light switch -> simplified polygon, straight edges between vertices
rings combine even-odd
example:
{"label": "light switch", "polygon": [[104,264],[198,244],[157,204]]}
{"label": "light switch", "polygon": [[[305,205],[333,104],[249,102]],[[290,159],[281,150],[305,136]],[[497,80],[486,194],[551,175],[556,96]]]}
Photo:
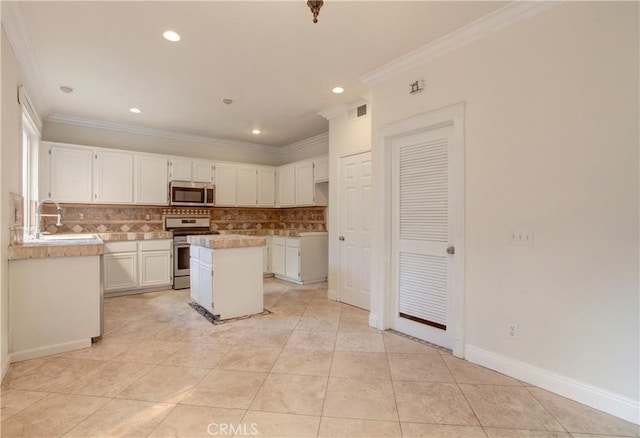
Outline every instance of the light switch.
{"label": "light switch", "polygon": [[509,243],[513,245],[533,247],[534,245],[534,232],[533,228],[524,227],[520,228],[516,228],[512,229],[509,233]]}

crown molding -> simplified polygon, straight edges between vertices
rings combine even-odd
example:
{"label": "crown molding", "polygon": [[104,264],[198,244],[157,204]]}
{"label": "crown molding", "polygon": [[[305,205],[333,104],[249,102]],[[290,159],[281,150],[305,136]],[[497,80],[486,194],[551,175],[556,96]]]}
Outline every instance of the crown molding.
{"label": "crown molding", "polygon": [[560,1],[516,1],[483,17],[439,38],[424,46],[402,56],[360,77],[359,80],[369,86],[375,85],[400,73],[427,62],[453,51],[468,45],[486,36],[518,22],[536,15],[557,5]]}
{"label": "crown molding", "polygon": [[131,125],[66,115],[60,114],[54,114],[46,118],[47,122],[63,124],[75,126],[95,128],[124,133],[159,137],[176,140],[195,142],[230,148],[273,153],[279,153],[282,149],[277,147],[217,138],[187,134],[174,131],[151,128],[147,128]]}
{"label": "crown molding", "polygon": [[330,120],[341,115],[347,114],[348,110],[349,110],[350,106],[345,104],[342,104],[337,106],[323,111],[318,113],[319,115],[327,120]]}
{"label": "crown molding", "polygon": [[281,148],[279,148],[279,153],[283,154],[303,149],[314,145],[320,143],[329,141],[329,133],[327,132],[322,134],[305,139],[288,145]]}
{"label": "crown molding", "polygon": [[[19,65],[30,95],[33,101],[36,113],[40,110],[40,113],[46,115],[52,113],[52,108],[48,98],[40,70],[35,58],[31,43],[30,37],[26,27],[20,6],[20,2],[16,1],[4,1],[1,6],[1,20]],[[41,119],[40,115],[36,114],[36,118]]]}

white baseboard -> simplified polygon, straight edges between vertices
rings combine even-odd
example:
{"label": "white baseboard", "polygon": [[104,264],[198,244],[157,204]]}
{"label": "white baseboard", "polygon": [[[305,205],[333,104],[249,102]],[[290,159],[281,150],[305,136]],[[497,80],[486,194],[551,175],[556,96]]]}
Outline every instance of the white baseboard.
{"label": "white baseboard", "polygon": [[1,373],[0,382],[3,380],[6,373],[7,372],[11,362],[8,354],[2,357]]}
{"label": "white baseboard", "polygon": [[369,316],[369,326],[372,327],[380,329],[382,328],[378,326],[378,316],[372,313],[370,313]]}
{"label": "white baseboard", "polygon": [[328,289],[327,294],[327,298],[330,300],[337,301],[337,291],[334,289]]}
{"label": "white baseboard", "polygon": [[565,397],[591,407],[605,412],[636,424],[640,424],[640,402],[629,398],[555,373],[532,365],[467,344],[465,348],[465,358],[469,361],[483,366]]}
{"label": "white baseboard", "polygon": [[90,347],[92,343],[91,338],[85,339],[57,344],[49,346],[25,350],[17,352],[11,353],[9,359],[9,363],[17,362],[36,358],[65,352]]}

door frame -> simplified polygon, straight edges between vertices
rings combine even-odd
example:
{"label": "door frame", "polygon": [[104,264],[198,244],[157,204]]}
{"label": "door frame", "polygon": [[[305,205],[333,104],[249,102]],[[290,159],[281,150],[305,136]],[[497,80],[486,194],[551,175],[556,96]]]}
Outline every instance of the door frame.
{"label": "door frame", "polygon": [[373,157],[374,191],[377,203],[374,201],[375,222],[372,248],[375,259],[372,268],[372,296],[370,324],[380,329],[386,329],[393,326],[396,292],[396,287],[393,283],[392,224],[393,199],[392,194],[392,141],[397,138],[428,131],[445,126],[453,126],[452,149],[452,159],[457,165],[452,167],[450,179],[455,194],[451,204],[457,211],[456,221],[451,224],[453,241],[449,243],[455,247],[456,253],[452,263],[451,301],[453,320],[451,325],[453,340],[453,354],[457,357],[464,358],[464,300],[465,296],[464,277],[464,260],[465,256],[464,233],[464,124],[465,102],[453,105],[383,125],[375,131]]}
{"label": "door frame", "polygon": [[[337,192],[339,197],[342,196],[343,191],[342,182],[342,170],[341,165],[342,159],[349,157],[366,153],[372,152],[372,148],[365,148],[344,154],[338,156],[338,162],[337,171],[338,175]],[[337,211],[337,236],[340,236],[342,232],[342,218],[341,199],[339,199],[336,205]],[[338,269],[337,276],[337,280],[335,292],[335,301],[341,302],[341,290],[340,288],[342,276],[342,269]],[[342,255],[341,246],[338,244],[337,258],[338,262],[338,266],[342,266],[343,257]],[[371,302],[370,302],[370,309],[372,304]]]}

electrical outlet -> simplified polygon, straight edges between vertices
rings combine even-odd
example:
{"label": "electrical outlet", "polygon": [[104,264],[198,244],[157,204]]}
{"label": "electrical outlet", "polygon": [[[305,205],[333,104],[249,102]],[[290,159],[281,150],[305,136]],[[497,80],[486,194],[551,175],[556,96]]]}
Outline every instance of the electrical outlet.
{"label": "electrical outlet", "polygon": [[518,329],[518,323],[514,321],[508,321],[507,324],[507,336],[511,339],[515,340],[518,339],[519,330]]}
{"label": "electrical outlet", "polygon": [[516,229],[512,229],[509,233],[509,243],[513,245],[533,247],[534,245],[534,230],[531,228],[518,228]]}

